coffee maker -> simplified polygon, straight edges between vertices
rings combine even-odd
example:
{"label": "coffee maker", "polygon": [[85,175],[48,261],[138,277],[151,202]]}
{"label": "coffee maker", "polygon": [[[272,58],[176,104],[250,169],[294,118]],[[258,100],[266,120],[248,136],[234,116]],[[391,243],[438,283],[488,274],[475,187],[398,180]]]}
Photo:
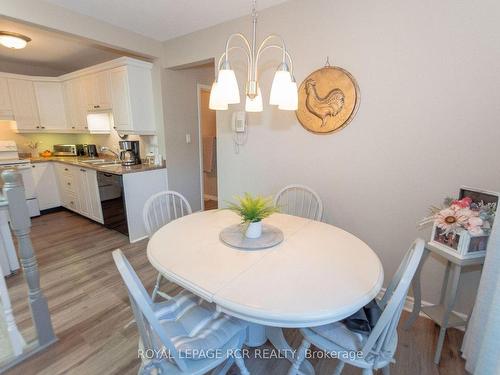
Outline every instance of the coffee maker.
{"label": "coffee maker", "polygon": [[120,156],[121,164],[125,166],[135,165],[137,164],[141,164],[139,146],[139,141],[119,141],[120,152]]}

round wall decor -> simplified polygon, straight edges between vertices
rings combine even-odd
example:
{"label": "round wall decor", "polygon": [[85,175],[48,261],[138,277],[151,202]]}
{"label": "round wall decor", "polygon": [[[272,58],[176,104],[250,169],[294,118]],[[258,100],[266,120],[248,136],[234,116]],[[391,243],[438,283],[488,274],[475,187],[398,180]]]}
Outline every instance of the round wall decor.
{"label": "round wall decor", "polygon": [[301,83],[298,94],[299,96],[298,108],[296,112],[297,117],[302,126],[309,131],[320,134],[332,133],[340,130],[347,126],[355,115],[359,104],[359,89],[356,81],[352,75],[344,69],[327,65],[327,66],[313,72]]}

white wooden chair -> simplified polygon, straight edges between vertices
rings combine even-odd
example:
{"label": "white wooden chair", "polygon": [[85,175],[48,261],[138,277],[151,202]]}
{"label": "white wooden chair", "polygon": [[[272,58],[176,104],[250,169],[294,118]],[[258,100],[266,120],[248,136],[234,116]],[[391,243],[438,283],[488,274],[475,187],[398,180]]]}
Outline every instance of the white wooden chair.
{"label": "white wooden chair", "polygon": [[274,204],[279,208],[282,213],[293,215],[320,221],[322,217],[323,209],[323,205],[318,194],[310,188],[303,185],[294,184],[286,186],[277,193],[274,200]]}
{"label": "white wooden chair", "polygon": [[215,311],[215,306],[184,290],[170,300],[159,303],[154,303],[143,286],[140,280],[121,250],[117,249],[113,253],[113,258],[128,290],[130,301],[139,332],[140,338],[138,355],[143,355],[143,362],[139,371],[139,375],[154,374],[204,374],[218,367],[219,372],[225,372],[235,361],[243,375],[249,375],[241,355],[240,350],[246,338],[247,323]]}
{"label": "white wooden chair", "polygon": [[343,323],[338,322],[318,327],[300,329],[304,338],[297,352],[296,358],[288,373],[289,375],[296,374],[302,363],[311,344],[328,353],[343,353],[338,356],[340,362],[333,374],[340,375],[345,363],[362,368],[364,375],[372,374],[374,370],[382,368],[384,375],[389,375],[390,362],[394,362],[394,355],[397,345],[397,328],[400,317],[412,279],[420,262],[425,246],[424,240],[418,238],[412,245],[406,254],[379,304],[383,311],[378,321],[369,335],[350,331]]}
{"label": "white wooden chair", "polygon": [[[143,209],[143,220],[149,238],[159,229],[173,220],[192,213],[192,210],[188,202],[184,196],[177,192],[173,191],[163,191],[152,196],[147,200]],[[168,300],[172,297],[164,292],[160,291],[162,276],[159,272],[155,284],[152,294],[153,301],[155,300],[157,295],[158,295]]]}

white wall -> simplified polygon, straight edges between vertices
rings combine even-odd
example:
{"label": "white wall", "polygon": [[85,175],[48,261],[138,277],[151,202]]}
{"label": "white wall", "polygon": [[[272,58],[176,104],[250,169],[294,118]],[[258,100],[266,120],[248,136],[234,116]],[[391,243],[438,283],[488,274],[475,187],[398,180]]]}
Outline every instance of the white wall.
{"label": "white wall", "polygon": [[[231,199],[233,195],[247,191],[255,193],[273,194],[283,185],[294,182],[307,184],[319,193],[325,204],[325,220],[357,235],[371,246],[383,261],[387,281],[394,272],[410,242],[417,236],[429,237],[428,231],[418,232],[416,222],[427,214],[429,205],[439,203],[445,196],[456,193],[460,185],[465,184],[500,191],[500,109],[499,86],[500,36],[497,17],[500,11],[500,3],[492,1],[471,2],[443,1],[402,1],[398,0],[366,1],[295,0],[259,13],[259,40],[272,31],[283,35],[295,62],[295,76],[300,83],[309,73],[323,65],[327,55],[332,63],[349,70],[358,81],[361,91],[361,104],[357,116],[349,126],[337,134],[319,136],[305,131],[297,121],[294,112],[282,112],[266,105],[263,114],[249,114],[249,140],[237,156],[233,150],[229,119],[231,112],[218,112],[218,164],[220,201]],[[165,59],[166,66],[175,66],[218,56],[223,50],[225,39],[231,31],[244,31],[249,36],[251,25],[248,17],[166,42]],[[431,258],[423,271],[424,300],[437,301],[444,268],[442,262]],[[478,271],[464,274],[458,310],[467,312],[477,287]],[[262,90],[267,101],[274,67],[278,64],[279,53],[263,56]],[[243,94],[244,70],[243,57],[235,55],[240,85]]]}
{"label": "white wall", "polygon": [[[214,65],[206,65],[201,67],[178,70],[165,69],[163,83],[164,117],[166,141],[166,160],[168,173],[169,189],[180,192],[186,197],[194,212],[201,209],[200,170],[199,135],[197,93],[197,84],[211,85],[214,75]],[[192,143],[186,144],[186,134],[190,134]]]}

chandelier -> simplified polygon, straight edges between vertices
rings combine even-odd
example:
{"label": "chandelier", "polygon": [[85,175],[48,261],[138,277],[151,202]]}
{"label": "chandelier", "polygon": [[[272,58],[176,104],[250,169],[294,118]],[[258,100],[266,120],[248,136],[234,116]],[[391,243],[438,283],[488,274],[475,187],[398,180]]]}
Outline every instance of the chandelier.
{"label": "chandelier", "polygon": [[[286,48],[283,38],[275,34],[268,35],[257,48],[256,39],[257,15],[255,0],[252,3],[252,16],[253,30],[251,43],[242,33],[231,34],[226,41],[225,51],[218,60],[217,69],[217,74],[213,83],[210,97],[209,108],[215,110],[227,110],[229,104],[235,104],[240,103],[240,94],[237,80],[229,61],[229,52],[233,50],[243,50],[247,58],[247,78],[245,90],[245,112],[261,112],[263,108],[262,96],[258,81],[258,65],[261,54],[266,50],[279,49],[282,54],[282,60],[277,69],[272,83],[270,95],[269,104],[278,106],[279,110],[296,110],[298,103],[297,85],[293,73],[293,62]],[[240,39],[244,44],[231,46],[231,41]],[[272,44],[276,39],[278,44]]]}

